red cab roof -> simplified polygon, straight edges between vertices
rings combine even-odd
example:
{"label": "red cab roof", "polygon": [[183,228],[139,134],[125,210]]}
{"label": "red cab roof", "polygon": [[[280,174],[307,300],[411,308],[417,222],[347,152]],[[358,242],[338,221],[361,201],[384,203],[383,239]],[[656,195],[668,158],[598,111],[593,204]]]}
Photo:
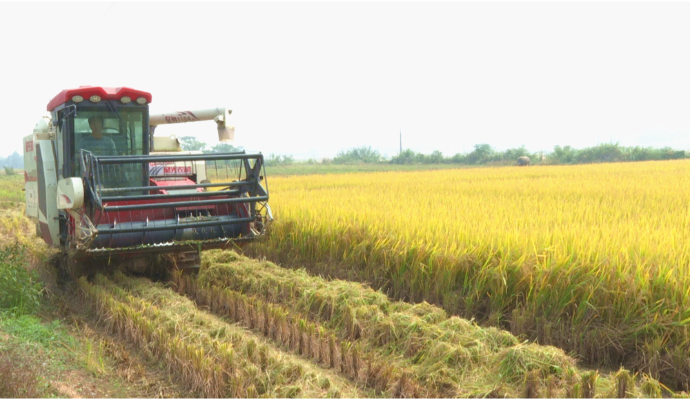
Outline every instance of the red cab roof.
{"label": "red cab roof", "polygon": [[110,87],[88,86],[80,86],[79,88],[63,90],[50,101],[47,106],[47,110],[51,111],[58,106],[68,101],[70,101],[73,96],[78,95],[82,96],[86,101],[93,95],[97,95],[101,97],[101,99],[118,100],[124,96],[129,96],[134,101],[140,97],[144,97],[149,104],[152,99],[152,95],[147,92],[141,91],[126,87],[120,87],[114,88]]}

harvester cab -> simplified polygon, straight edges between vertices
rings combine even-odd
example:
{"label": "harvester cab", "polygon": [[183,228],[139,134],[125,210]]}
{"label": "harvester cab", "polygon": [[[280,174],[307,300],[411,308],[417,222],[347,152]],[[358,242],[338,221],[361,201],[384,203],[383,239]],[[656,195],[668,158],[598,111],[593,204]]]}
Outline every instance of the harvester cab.
{"label": "harvester cab", "polygon": [[263,236],[271,219],[262,153],[207,153],[182,151],[174,137],[152,136],[156,127],[166,124],[212,120],[216,121],[220,142],[233,141],[235,129],[225,124],[232,111],[223,108],[149,115],[150,93],[124,87],[114,88],[84,86],[62,91],[47,104],[51,116],[40,119],[31,135],[24,137],[25,190],[27,216],[37,223],[37,233],[48,244],[59,249],[72,268],[87,260],[90,266],[112,265],[116,262],[135,269],[147,269],[153,266],[170,265],[185,269],[198,267],[200,250],[238,246]]}

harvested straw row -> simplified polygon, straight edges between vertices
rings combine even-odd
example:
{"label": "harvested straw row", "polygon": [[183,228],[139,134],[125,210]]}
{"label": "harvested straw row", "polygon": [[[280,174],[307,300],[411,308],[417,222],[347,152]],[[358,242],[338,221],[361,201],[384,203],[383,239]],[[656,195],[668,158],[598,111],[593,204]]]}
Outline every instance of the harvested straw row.
{"label": "harvested straw row", "polygon": [[[405,365],[413,370],[411,378],[448,396],[466,396],[475,397],[499,391],[515,396],[523,395],[522,386],[533,385],[533,393],[541,392],[543,396],[562,396],[572,390],[579,378],[570,383],[568,376],[581,376],[572,359],[554,347],[520,343],[510,334],[491,328],[481,328],[470,322],[456,317],[447,318],[442,310],[424,303],[415,305],[399,302],[392,302],[384,295],[353,282],[329,281],[307,275],[304,271],[287,270],[268,263],[249,259],[227,252],[205,252],[203,259],[203,269],[198,278],[198,285],[212,285],[204,296],[217,297],[218,290],[214,286],[232,289],[289,308],[323,324],[324,328],[343,333],[339,337],[352,341],[360,350],[383,358],[390,355],[398,358],[397,365]],[[615,380],[610,375],[598,376],[598,393],[614,394]],[[529,375],[538,372],[538,385],[530,384]],[[632,392],[641,393],[634,386]]]}
{"label": "harvested straw row", "polygon": [[[176,330],[181,323],[193,326],[192,332],[187,334],[189,340],[202,341],[208,338],[222,342],[230,342],[236,350],[241,349],[248,362],[255,365],[249,365],[250,374],[256,374],[256,369],[267,375],[268,380],[257,386],[258,395],[281,395],[286,390],[284,385],[292,385],[291,393],[302,396],[313,397],[336,396],[340,393],[349,397],[374,397],[374,392],[367,390],[361,390],[347,380],[326,371],[310,363],[305,363],[301,359],[276,350],[263,339],[254,335],[249,332],[234,325],[225,323],[210,315],[199,311],[193,302],[158,284],[154,284],[143,278],[135,279],[116,273],[114,278],[117,283],[127,289],[127,292],[145,299],[152,304],[159,304],[166,307],[169,317],[175,321]],[[261,394],[270,392],[266,389],[274,386],[273,394]],[[256,321],[256,314],[252,313],[250,318]]]}
{"label": "harvested straw row", "polygon": [[417,382],[409,379],[414,373],[403,363],[389,357],[385,358],[378,356],[371,352],[363,352],[359,345],[337,338],[335,331],[303,318],[300,314],[289,311],[283,306],[268,303],[258,298],[245,295],[223,287],[200,285],[195,279],[176,273],[175,282],[179,292],[188,295],[200,305],[258,332],[278,344],[296,353],[309,358],[325,367],[332,368],[388,397],[426,397],[450,397],[457,393],[448,391],[440,392],[426,384],[426,379],[421,379]]}
{"label": "harvested straw row", "polygon": [[[352,340],[358,339],[364,330],[376,334],[376,346],[390,346],[392,351],[413,356],[419,353],[416,345],[432,341],[442,341],[452,344],[463,344],[469,341],[477,341],[484,346],[489,346],[492,352],[517,344],[518,340],[508,332],[494,328],[482,328],[464,319],[453,317],[449,318],[443,309],[425,303],[415,304],[391,300],[385,295],[357,283],[338,280],[330,281],[311,276],[303,270],[289,270],[268,262],[261,263],[229,251],[209,251],[203,255],[204,270],[199,277],[201,284],[218,285],[245,293],[255,294],[270,302],[289,305],[291,309],[299,310],[312,318],[323,321],[343,332]],[[410,335],[420,338],[410,342]]]}
{"label": "harvested straw row", "polygon": [[[341,281],[328,281],[310,276],[303,271],[286,270],[269,263],[262,263],[242,257],[230,252],[205,252],[204,257],[204,269],[198,277],[202,284],[217,285],[261,297],[267,301],[284,305],[322,323],[327,327],[341,333],[340,337],[362,344],[364,351],[394,355],[408,360],[420,377],[441,376],[436,382],[442,387],[469,388],[467,373],[485,363],[488,357],[502,358],[499,353],[517,344],[518,340],[509,333],[493,328],[481,328],[470,322],[456,317],[448,318],[443,310],[425,303],[415,305],[402,302],[392,302],[384,295],[356,283]],[[574,361],[556,349],[534,347],[529,350],[546,352],[543,357],[549,358],[561,371],[572,366]],[[511,379],[517,382],[523,377],[519,372]]]}
{"label": "harvested straw row", "polygon": [[[560,374],[574,365],[574,361],[557,349],[532,345],[511,348],[519,343],[512,335],[493,328],[483,329],[459,318],[448,319],[444,311],[426,304],[413,305],[401,302],[392,302],[384,295],[355,283],[339,281],[328,282],[299,271],[286,270],[269,263],[262,263],[241,257],[231,252],[207,252],[204,256],[204,270],[199,277],[199,283],[230,288],[257,296],[269,302],[283,305],[323,323],[325,327],[339,333],[340,339],[354,341],[365,353],[374,354],[379,358],[396,360],[395,365],[412,369],[411,378],[449,397],[482,397],[499,389],[517,395],[520,391],[525,370],[513,367],[510,363],[525,364],[542,368],[541,376],[547,376],[555,371]],[[494,371],[484,367],[493,364],[493,369],[502,368],[503,379],[497,384]],[[548,358],[549,362],[535,362]],[[491,358],[497,362],[487,362]]]}
{"label": "harvested straw row", "polygon": [[[101,302],[107,305],[101,309],[101,314],[134,332],[134,336],[129,337],[142,347],[151,351],[152,357],[166,362],[174,373],[195,390],[206,396],[221,397],[254,397],[258,396],[283,397],[305,396],[310,397],[332,397],[341,394],[351,397],[362,397],[363,393],[339,378],[321,374],[313,368],[275,351],[248,332],[240,330],[200,311],[188,300],[144,279],[132,279],[116,274],[115,279],[124,289],[104,277],[97,277],[97,286],[82,283],[85,292],[100,296]],[[125,314],[116,310],[127,310]]]}
{"label": "harvested straw row", "polygon": [[[204,349],[200,346],[196,346],[183,341],[179,335],[171,335],[159,328],[141,312],[117,300],[101,287],[92,285],[81,279],[80,284],[82,294],[95,305],[99,315],[108,328],[130,340],[148,352],[155,358],[165,362],[168,367],[168,372],[177,376],[193,390],[207,397],[221,397],[232,391],[228,390],[224,381],[228,380],[229,371],[221,369],[222,362],[203,362],[204,356]],[[232,358],[231,348],[224,348],[226,358]],[[219,379],[222,375],[226,375],[224,379]]]}

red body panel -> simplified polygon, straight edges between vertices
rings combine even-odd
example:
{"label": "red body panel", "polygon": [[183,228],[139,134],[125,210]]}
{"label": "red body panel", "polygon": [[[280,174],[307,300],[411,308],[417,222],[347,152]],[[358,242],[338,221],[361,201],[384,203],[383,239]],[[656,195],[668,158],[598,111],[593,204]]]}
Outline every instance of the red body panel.
{"label": "red body panel", "polygon": [[[148,221],[173,219],[177,218],[178,214],[183,212],[187,214],[195,210],[208,212],[213,216],[232,215],[236,215],[240,217],[246,217],[250,215],[246,204],[242,203],[237,204],[224,204],[195,206],[154,208],[154,209],[108,212],[103,213],[99,210],[95,210],[92,221],[96,224],[106,224],[132,222],[145,222],[148,217]],[[190,202],[202,200],[224,199],[228,197],[222,196],[177,198],[167,199],[108,202],[103,206],[113,206],[147,204],[158,204],[174,202]]]}
{"label": "red body panel", "polygon": [[58,106],[66,102],[71,100],[73,96],[78,95],[83,97],[84,101],[88,101],[91,95],[96,95],[100,96],[102,100],[118,100],[124,96],[129,96],[134,101],[139,97],[143,97],[147,100],[147,104],[151,102],[152,98],[151,94],[147,92],[141,91],[126,87],[119,87],[115,88],[109,87],[87,86],[80,86],[79,88],[63,90],[50,101],[47,106],[47,111],[51,111]]}
{"label": "red body panel", "polygon": [[[161,187],[169,186],[192,185],[196,183],[188,178],[183,178],[180,180],[157,180],[152,177],[149,181],[151,186],[163,186]],[[168,190],[162,189],[157,193],[164,194],[168,194]],[[197,188],[197,192],[203,192],[203,188]],[[151,192],[154,193],[156,192]]]}
{"label": "red body panel", "polygon": [[24,171],[24,174],[25,182],[34,182],[38,181],[38,178],[36,177],[30,177],[26,171]]}

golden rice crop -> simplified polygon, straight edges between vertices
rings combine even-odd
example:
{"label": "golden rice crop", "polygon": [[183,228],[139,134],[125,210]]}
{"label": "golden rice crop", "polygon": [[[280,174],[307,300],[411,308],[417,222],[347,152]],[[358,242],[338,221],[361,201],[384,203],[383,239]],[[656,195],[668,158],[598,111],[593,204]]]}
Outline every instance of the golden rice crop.
{"label": "golden rice crop", "polygon": [[271,204],[276,219],[268,243],[250,247],[249,253],[263,254],[283,263],[303,262],[313,266],[317,272],[372,282],[397,298],[441,304],[448,312],[478,319],[577,353],[588,361],[616,367],[620,364],[649,373],[676,387],[689,389],[689,160],[675,161],[520,168],[491,168],[432,171],[281,177],[270,179]]}

